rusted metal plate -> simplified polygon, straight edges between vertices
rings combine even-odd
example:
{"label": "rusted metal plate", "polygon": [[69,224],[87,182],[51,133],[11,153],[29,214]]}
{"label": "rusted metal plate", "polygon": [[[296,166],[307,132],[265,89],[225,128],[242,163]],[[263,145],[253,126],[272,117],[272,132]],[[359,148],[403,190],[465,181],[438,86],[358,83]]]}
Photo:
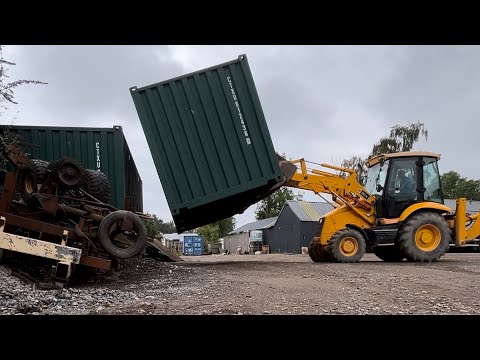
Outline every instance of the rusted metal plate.
{"label": "rusted metal plate", "polygon": [[[63,231],[67,229],[60,226],[40,221],[11,214],[0,212],[0,216],[6,217],[6,224],[19,227],[26,227],[26,228],[58,236],[63,236]],[[79,239],[79,238],[72,229],[68,229],[68,237],[71,239]]]}
{"label": "rusted metal plate", "polygon": [[147,250],[148,251],[157,255],[167,260],[168,261],[176,262],[183,261],[183,259],[169,250],[164,246],[162,244],[160,241],[153,239],[154,240],[148,241],[146,246]]}
{"label": "rusted metal plate", "polygon": [[46,258],[79,264],[82,251],[83,250],[67,246],[64,246],[53,243],[17,235],[6,233],[3,230],[5,222],[5,218],[1,218],[0,235],[0,248],[6,249],[8,250]]}
{"label": "rusted metal plate", "polygon": [[3,186],[3,191],[1,196],[0,205],[0,211],[9,211],[13,197],[14,194],[17,175],[17,174],[16,170],[12,172],[8,172],[5,177],[5,180]]}
{"label": "rusted metal plate", "polygon": [[80,260],[80,264],[83,265],[100,269],[108,270],[111,266],[111,260],[85,255],[86,256],[82,256]]}

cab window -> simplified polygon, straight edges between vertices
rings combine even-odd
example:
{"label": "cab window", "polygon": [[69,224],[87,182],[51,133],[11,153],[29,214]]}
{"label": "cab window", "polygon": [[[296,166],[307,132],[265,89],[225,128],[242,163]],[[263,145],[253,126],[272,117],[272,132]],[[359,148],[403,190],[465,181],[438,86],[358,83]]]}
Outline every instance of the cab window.
{"label": "cab window", "polygon": [[440,177],[437,163],[436,159],[432,158],[424,158],[425,163],[423,171],[423,180],[425,189],[424,198],[427,201],[432,201],[436,202],[443,203],[440,184]]}

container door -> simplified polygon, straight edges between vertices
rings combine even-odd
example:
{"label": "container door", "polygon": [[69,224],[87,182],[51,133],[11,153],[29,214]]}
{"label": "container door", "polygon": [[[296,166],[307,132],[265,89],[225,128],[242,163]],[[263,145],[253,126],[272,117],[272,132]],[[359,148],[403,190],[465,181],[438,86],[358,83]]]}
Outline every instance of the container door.
{"label": "container door", "polygon": [[202,243],[198,242],[196,242],[195,244],[194,242],[193,255],[202,255],[203,251],[202,247]]}

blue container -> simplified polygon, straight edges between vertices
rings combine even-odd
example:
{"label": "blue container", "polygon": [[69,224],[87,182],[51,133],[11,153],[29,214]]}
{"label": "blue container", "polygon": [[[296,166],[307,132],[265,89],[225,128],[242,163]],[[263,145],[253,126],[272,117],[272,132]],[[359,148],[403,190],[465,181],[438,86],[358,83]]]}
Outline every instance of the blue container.
{"label": "blue container", "polygon": [[198,235],[186,235],[184,236],[183,245],[183,251],[184,255],[192,255],[196,256],[204,254],[203,253],[203,240],[202,236]]}

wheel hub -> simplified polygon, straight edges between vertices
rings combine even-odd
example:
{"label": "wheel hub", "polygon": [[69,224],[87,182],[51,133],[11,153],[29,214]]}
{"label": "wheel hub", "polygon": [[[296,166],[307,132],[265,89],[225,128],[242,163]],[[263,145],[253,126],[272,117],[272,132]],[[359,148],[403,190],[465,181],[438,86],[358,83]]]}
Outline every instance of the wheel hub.
{"label": "wheel hub", "polygon": [[34,191],[34,176],[30,173],[29,172],[25,178],[24,185],[24,190],[29,194],[33,193]]}
{"label": "wheel hub", "polygon": [[342,240],[340,244],[340,250],[343,255],[348,256],[354,256],[358,249],[358,244],[356,240],[351,237],[347,237],[343,239]]}
{"label": "wheel hub", "polygon": [[436,249],[440,243],[441,239],[441,234],[439,229],[434,225],[430,224],[426,224],[421,226],[417,231],[415,237],[417,247],[425,251],[432,251]]}
{"label": "wheel hub", "polygon": [[79,170],[76,166],[68,164],[64,166],[63,166],[60,171],[59,177],[64,184],[69,185],[75,185],[79,183],[81,179],[81,175]]}

